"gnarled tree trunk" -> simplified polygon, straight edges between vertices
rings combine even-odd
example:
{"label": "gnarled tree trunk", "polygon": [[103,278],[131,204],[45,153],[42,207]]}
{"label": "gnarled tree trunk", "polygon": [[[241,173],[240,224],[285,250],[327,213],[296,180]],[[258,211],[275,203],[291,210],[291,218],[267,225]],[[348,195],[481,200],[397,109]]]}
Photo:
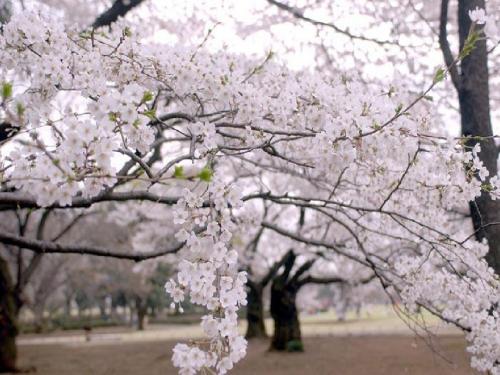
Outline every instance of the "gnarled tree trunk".
{"label": "gnarled tree trunk", "polygon": [[246,334],[246,339],[259,338],[266,338],[267,334],[264,321],[263,296],[263,286],[248,279],[247,284],[247,322],[248,324]]}
{"label": "gnarled tree trunk", "polygon": [[284,351],[301,351],[303,350],[298,312],[296,302],[297,289],[294,285],[287,284],[278,279],[273,281],[271,292],[271,315],[274,321],[274,332],[271,344],[271,350]]}
{"label": "gnarled tree trunk", "polygon": [[15,300],[14,290],[8,266],[5,260],[0,257],[0,373],[12,372],[16,371],[17,350],[15,341],[18,333],[17,324],[17,310]]}

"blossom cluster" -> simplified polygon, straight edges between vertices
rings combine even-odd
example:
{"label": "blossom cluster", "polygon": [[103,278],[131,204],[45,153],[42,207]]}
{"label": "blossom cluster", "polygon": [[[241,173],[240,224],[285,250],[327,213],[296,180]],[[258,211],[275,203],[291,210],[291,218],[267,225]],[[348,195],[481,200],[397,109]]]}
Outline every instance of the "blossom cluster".
{"label": "blossom cluster", "polygon": [[[186,242],[186,247],[183,251],[176,278],[167,282],[165,286],[166,291],[179,306],[189,294],[191,303],[205,306],[211,314],[203,316],[201,325],[208,339],[204,344],[193,347],[180,343],[174,348],[173,363],[180,368],[180,374],[195,374],[203,368],[216,368],[219,374],[223,374],[232,368],[234,363],[243,358],[246,352],[246,341],[239,333],[237,328],[237,311],[239,307],[246,304],[245,286],[246,282],[246,273],[238,271],[237,252],[228,249],[233,227],[229,207],[237,208],[241,204],[232,188],[225,185],[221,178],[215,175],[205,194],[197,195],[188,190],[184,192],[184,197],[178,201],[174,208],[174,221],[182,227],[176,234],[178,240]],[[200,226],[207,226],[202,238],[193,231]],[[205,197],[209,207],[204,208]],[[199,348],[205,346],[205,351]]]}

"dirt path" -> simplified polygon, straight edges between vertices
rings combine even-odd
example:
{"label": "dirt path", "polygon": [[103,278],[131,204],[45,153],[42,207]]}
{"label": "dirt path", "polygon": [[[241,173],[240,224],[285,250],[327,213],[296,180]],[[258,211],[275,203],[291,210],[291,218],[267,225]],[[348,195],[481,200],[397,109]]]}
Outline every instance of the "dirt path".
{"label": "dirt path", "polygon": [[[251,342],[248,355],[235,369],[231,374],[238,375],[257,375],[262,374],[285,375],[454,375],[476,374],[469,368],[463,337],[455,336],[441,336],[435,344],[437,350],[453,362],[448,364],[422,341],[409,336],[384,336],[331,337],[305,338],[306,352],[296,354],[268,353],[268,341]],[[25,366],[36,366],[38,375],[172,375],[177,373],[170,363],[171,352],[174,342],[155,341],[157,342],[137,342],[49,345],[36,346],[24,345],[20,347],[20,365]]]}

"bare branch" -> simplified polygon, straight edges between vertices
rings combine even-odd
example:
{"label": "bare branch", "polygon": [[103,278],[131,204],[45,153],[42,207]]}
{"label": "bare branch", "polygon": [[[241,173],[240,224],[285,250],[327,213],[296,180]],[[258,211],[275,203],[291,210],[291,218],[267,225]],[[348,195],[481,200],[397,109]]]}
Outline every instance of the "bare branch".
{"label": "bare branch", "polygon": [[[19,282],[19,289],[22,290],[27,284],[31,278],[33,274],[38,267],[42,259],[43,253],[36,253],[31,259],[28,265],[25,269],[23,273],[23,277],[19,279],[18,284]],[[44,229],[48,221],[49,217],[53,210],[45,210],[43,213],[41,218],[38,224],[36,235],[36,240],[42,240],[44,236]]]}
{"label": "bare branch", "polygon": [[292,15],[296,18],[307,22],[317,26],[322,26],[330,28],[337,32],[347,36],[352,39],[365,41],[375,43],[382,46],[387,45],[398,45],[398,43],[393,41],[376,39],[350,33],[348,29],[343,29],[339,27],[332,23],[329,23],[312,19],[306,16],[298,9],[288,5],[276,0],[266,0],[271,4],[276,6]]}
{"label": "bare branch", "polygon": [[337,277],[320,277],[308,276],[300,280],[299,281],[299,285],[302,286],[306,284],[322,284],[341,283],[350,284],[354,286],[362,285],[367,284],[376,278],[375,273],[369,277],[355,282]]}
{"label": "bare branch", "polygon": [[299,278],[305,273],[310,270],[310,269],[314,264],[316,260],[317,259],[314,259],[307,261],[299,267],[293,276],[290,280],[290,284],[298,283]]}
{"label": "bare branch", "polygon": [[327,243],[325,242],[306,238],[282,228],[267,222],[262,222],[261,225],[266,228],[273,230],[277,233],[294,240],[308,245],[327,248],[332,250],[341,255],[354,261],[369,267],[372,267],[368,262],[344,251],[334,244]]}
{"label": "bare branch", "polygon": [[265,287],[275,276],[278,271],[284,264],[289,257],[293,254],[293,250],[289,250],[281,259],[281,260],[277,262],[270,268],[268,272],[259,283],[262,287]]}
{"label": "bare branch", "polygon": [[175,244],[169,248],[146,253],[135,254],[133,253],[115,252],[105,248],[97,247],[64,245],[50,241],[38,240],[30,239],[3,232],[0,232],[0,242],[8,245],[12,245],[32,251],[38,254],[45,254],[49,253],[54,254],[71,254],[88,255],[102,257],[131,260],[138,262],[178,252],[185,244],[185,242]]}
{"label": "bare branch", "polygon": [[[161,196],[145,191],[132,191],[128,192],[111,192],[87,198],[81,197],[75,197],[69,206],[63,206],[58,203],[54,204],[47,208],[84,208],[89,207],[96,203],[102,202],[119,201],[129,201],[133,200],[144,201],[149,201],[169,205],[173,205],[178,202],[179,197],[169,197]],[[0,192],[0,209],[37,208],[42,208],[37,203],[35,198],[30,196],[17,193]]]}
{"label": "bare branch", "polygon": [[[93,214],[96,214],[98,212],[85,212],[78,215],[71,220],[65,227],[60,230],[58,234],[51,239],[51,241],[55,242],[59,240],[64,236],[82,219],[89,216]],[[42,238],[38,238],[36,239],[40,239]]]}
{"label": "bare branch", "polygon": [[461,85],[461,82],[457,67],[455,63],[455,59],[451,51],[447,35],[448,13],[448,6],[449,0],[441,0],[441,9],[439,31],[439,44],[443,54],[446,66],[449,68],[450,75],[453,83],[456,89],[459,90]]}
{"label": "bare branch", "polygon": [[123,149],[117,149],[116,152],[129,156],[130,158],[139,164],[146,173],[147,174],[149,178],[154,178],[154,174],[153,173],[149,167],[143,159],[134,153],[129,150]]}
{"label": "bare branch", "polygon": [[390,199],[395,192],[399,189],[405,177],[408,173],[412,165],[414,165],[418,154],[421,149],[419,147],[414,154],[412,159],[409,161],[407,166],[405,170],[402,175],[397,182],[396,186],[395,186],[384,200],[379,209],[382,210],[385,205]]}
{"label": "bare branch", "polygon": [[346,283],[348,282],[344,279],[336,277],[318,277],[308,276],[298,281],[298,285],[302,286],[306,284],[322,284],[341,283]]}

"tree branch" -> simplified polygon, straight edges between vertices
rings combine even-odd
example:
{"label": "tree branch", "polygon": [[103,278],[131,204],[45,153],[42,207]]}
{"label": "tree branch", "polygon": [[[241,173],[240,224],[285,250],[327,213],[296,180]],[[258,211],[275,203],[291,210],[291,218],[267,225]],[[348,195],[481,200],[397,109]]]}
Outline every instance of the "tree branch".
{"label": "tree branch", "polygon": [[[25,269],[23,273],[23,277],[19,281],[19,290],[23,290],[26,285],[35,271],[38,267],[41,261],[43,254],[41,253],[36,253],[31,259],[28,265]],[[36,235],[36,240],[43,240],[45,227],[48,221],[49,217],[52,212],[51,210],[45,210],[42,215],[38,224]]]}
{"label": "tree branch", "polygon": [[418,154],[420,150],[422,149],[418,148],[417,149],[413,156],[411,160],[409,160],[408,164],[405,170],[402,175],[398,180],[395,186],[384,200],[379,209],[382,210],[385,205],[390,199],[395,192],[399,189],[404,179],[408,173],[412,165],[414,165]]}
{"label": "tree branch", "polygon": [[370,282],[376,278],[375,273],[369,277],[353,283],[353,282],[337,277],[315,277],[310,275],[298,281],[298,284],[300,287],[306,284],[321,284],[340,283],[344,283],[348,284],[349,283],[355,286],[366,284]]}
{"label": "tree branch", "polygon": [[131,260],[138,262],[159,257],[164,255],[176,253],[185,245],[186,242],[174,244],[171,248],[139,254],[130,254],[119,252],[115,252],[104,248],[87,246],[80,246],[64,245],[49,241],[30,239],[9,234],[10,233],[0,232],[0,242],[8,245],[12,245],[35,252],[39,254],[44,254],[48,253],[89,255],[103,257]]}
{"label": "tree branch", "polygon": [[[62,206],[56,203],[47,208],[86,208],[91,206],[96,203],[114,201],[127,201],[131,200],[148,201],[170,205],[174,205],[178,201],[179,197],[169,197],[161,196],[145,191],[132,191],[128,192],[110,192],[92,197],[85,198],[83,197],[74,197],[70,205],[66,206]],[[37,203],[35,198],[18,193],[4,192],[0,192],[0,210],[26,208],[41,208]]]}
{"label": "tree branch", "polygon": [[344,279],[336,277],[318,277],[308,276],[298,281],[298,286],[302,286],[306,284],[321,284],[340,283],[346,283],[348,282]]}
{"label": "tree branch", "polygon": [[347,258],[364,265],[368,267],[372,266],[366,261],[346,252],[341,250],[338,246],[328,243],[321,241],[310,239],[305,238],[295,233],[286,230],[270,223],[262,222],[261,225],[266,228],[270,229],[284,236],[292,239],[298,242],[304,243],[308,245],[327,248],[332,250],[341,255]]}
{"label": "tree branch", "polygon": [[280,280],[284,283],[286,283],[290,273],[295,263],[296,257],[292,249],[291,251],[287,252],[284,258],[283,262],[284,270],[282,274],[276,278]]}
{"label": "tree branch", "polygon": [[274,263],[274,264],[270,269],[266,275],[264,277],[259,283],[262,287],[265,287],[275,276],[277,272],[283,265],[286,261],[287,259],[293,255],[293,250],[289,250],[281,259],[280,261]]}
{"label": "tree branch", "polygon": [[455,63],[455,59],[452,54],[447,35],[448,13],[448,6],[449,0],[442,0],[441,3],[440,24],[439,27],[439,43],[444,59],[445,63],[449,70],[452,81],[456,89],[459,90],[461,85],[461,82],[457,67]]}
{"label": "tree branch", "polygon": [[290,284],[298,283],[299,278],[305,273],[310,270],[310,269],[313,265],[315,263],[316,259],[312,259],[314,260],[310,260],[301,265],[290,280]]}
{"label": "tree branch", "polygon": [[276,0],[266,0],[271,4],[287,12],[296,18],[307,22],[317,26],[322,26],[330,28],[337,32],[347,36],[352,39],[355,39],[375,43],[379,45],[398,45],[398,43],[393,41],[370,38],[361,35],[357,35],[350,33],[347,29],[345,30],[340,28],[334,24],[316,20],[310,18],[306,16],[298,9],[288,5]]}
{"label": "tree branch", "polygon": [[143,2],[143,0],[116,0],[110,8],[103,13],[96,19],[92,25],[93,28],[96,28],[104,26],[108,26],[115,22],[118,18],[124,16],[133,8],[137,6]]}

